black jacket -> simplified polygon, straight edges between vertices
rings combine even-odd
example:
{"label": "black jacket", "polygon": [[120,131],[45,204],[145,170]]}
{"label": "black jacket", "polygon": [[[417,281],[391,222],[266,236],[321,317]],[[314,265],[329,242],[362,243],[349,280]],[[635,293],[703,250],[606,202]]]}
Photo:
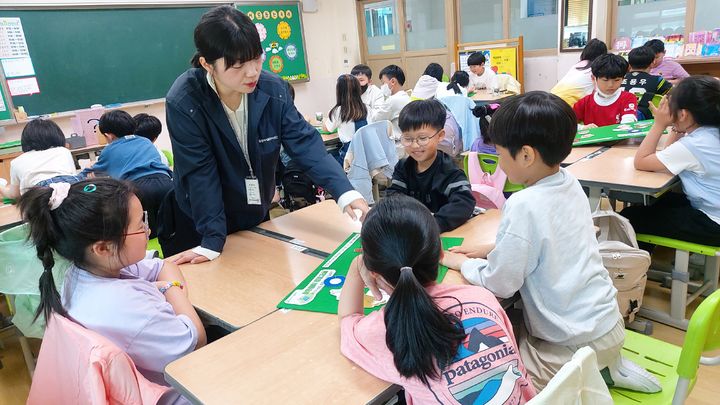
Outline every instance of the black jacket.
{"label": "black jacket", "polygon": [[475,205],[475,200],[470,190],[470,184],[464,172],[457,167],[452,158],[438,150],[437,157],[431,166],[423,173],[417,174],[417,162],[411,157],[404,158],[398,162],[394,170],[391,187],[387,190],[387,194],[400,193],[410,196],[420,201],[433,213],[441,232],[453,230],[466,222],[472,215]]}
{"label": "black jacket", "polygon": [[166,97],[167,124],[171,139],[174,156],[174,185],[178,207],[193,220],[196,230],[202,237],[201,246],[218,252],[222,251],[227,234],[251,228],[262,222],[268,213],[275,190],[275,174],[281,143],[292,159],[318,184],[328,189],[332,195],[338,197],[352,188],[340,166],[326,151],[321,137],[315,128],[308,124],[295,107],[287,91],[287,84],[276,75],[263,71],[254,92],[248,94],[248,152],[255,175],[259,181],[262,205],[247,205],[245,181],[250,172],[236,137],[219,98],[206,79],[206,72],[202,69],[190,69],[176,79]]}

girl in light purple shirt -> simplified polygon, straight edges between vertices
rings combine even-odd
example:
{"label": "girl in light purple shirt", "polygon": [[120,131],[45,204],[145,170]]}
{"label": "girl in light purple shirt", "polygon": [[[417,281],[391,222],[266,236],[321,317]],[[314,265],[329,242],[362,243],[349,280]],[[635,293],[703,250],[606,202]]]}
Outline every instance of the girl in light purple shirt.
{"label": "girl in light purple shirt", "polygon": [[[72,184],[58,183],[30,189],[18,200],[23,219],[29,223],[30,238],[45,269],[39,281],[41,300],[36,317],[43,315],[47,320],[52,312],[64,316],[104,336],[128,353],[138,369],[146,378],[158,384],[167,385],[162,374],[167,364],[206,344],[206,335],[201,321],[189,300],[185,281],[177,266],[157,259],[145,260],[148,237],[147,215],[129,183],[111,179],[93,179]],[[67,271],[61,296],[56,289],[52,271],[55,264],[53,252],[74,263]]]}

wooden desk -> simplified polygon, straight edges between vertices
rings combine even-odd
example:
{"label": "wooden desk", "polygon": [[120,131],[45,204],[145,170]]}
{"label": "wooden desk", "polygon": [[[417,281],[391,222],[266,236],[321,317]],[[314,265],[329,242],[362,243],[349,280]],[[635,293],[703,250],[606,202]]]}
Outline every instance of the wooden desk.
{"label": "wooden desk", "polygon": [[205,347],[169,364],[165,370],[165,379],[187,397],[206,405],[234,403],[262,404],[303,403],[336,404],[365,404],[390,387],[389,383],[376,378],[357,366],[340,354],[339,341],[339,321],[336,315],[298,311],[278,311]]}
{"label": "wooden desk", "polygon": [[591,154],[603,148],[599,146],[581,146],[572,148],[570,153],[561,164],[561,166],[567,166],[577,162]]}
{"label": "wooden desk", "polygon": [[222,255],[213,261],[195,265],[186,264],[179,267],[188,283],[190,299],[194,306],[211,319],[230,331],[251,323],[276,310],[276,306],[283,298],[321,263],[321,259],[296,251],[291,244],[247,231],[243,231],[228,236]]}
{"label": "wooden desk", "polygon": [[2,204],[0,207],[0,230],[2,230],[10,228],[20,224],[22,220],[20,212],[16,205],[6,204]]}
{"label": "wooden desk", "polygon": [[481,89],[477,91],[471,98],[478,106],[493,103],[501,103],[505,99],[517,94],[512,93],[505,93],[493,94],[490,90],[486,89]]}
{"label": "wooden desk", "polygon": [[677,181],[677,177],[667,173],[641,171],[634,169],[634,159],[636,148],[625,147],[621,148],[613,147],[590,159],[582,160],[568,166],[567,170],[575,176],[583,186],[589,188],[589,201],[592,211],[596,208],[603,190],[608,191],[618,191],[642,195],[644,204],[648,202],[648,197],[657,196],[668,190]]}

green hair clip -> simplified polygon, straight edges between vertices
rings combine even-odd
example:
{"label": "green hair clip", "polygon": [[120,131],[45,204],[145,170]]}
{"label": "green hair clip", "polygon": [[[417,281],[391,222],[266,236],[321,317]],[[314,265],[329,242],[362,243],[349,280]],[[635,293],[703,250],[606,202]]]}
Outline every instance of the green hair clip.
{"label": "green hair clip", "polygon": [[97,190],[97,188],[95,184],[89,184],[85,186],[84,185],[83,191],[89,193],[91,193]]}

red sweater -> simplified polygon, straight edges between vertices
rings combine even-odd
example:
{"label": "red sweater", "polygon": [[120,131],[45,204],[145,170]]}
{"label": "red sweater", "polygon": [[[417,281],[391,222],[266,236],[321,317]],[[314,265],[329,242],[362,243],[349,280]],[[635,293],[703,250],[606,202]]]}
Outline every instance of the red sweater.
{"label": "red sweater", "polygon": [[636,96],[628,92],[622,91],[618,99],[613,103],[607,106],[602,106],[597,104],[594,99],[594,92],[579,100],[573,107],[577,117],[578,122],[585,124],[594,124],[598,126],[606,126],[620,123],[621,119],[623,115],[636,115],[637,105],[637,100]]}

